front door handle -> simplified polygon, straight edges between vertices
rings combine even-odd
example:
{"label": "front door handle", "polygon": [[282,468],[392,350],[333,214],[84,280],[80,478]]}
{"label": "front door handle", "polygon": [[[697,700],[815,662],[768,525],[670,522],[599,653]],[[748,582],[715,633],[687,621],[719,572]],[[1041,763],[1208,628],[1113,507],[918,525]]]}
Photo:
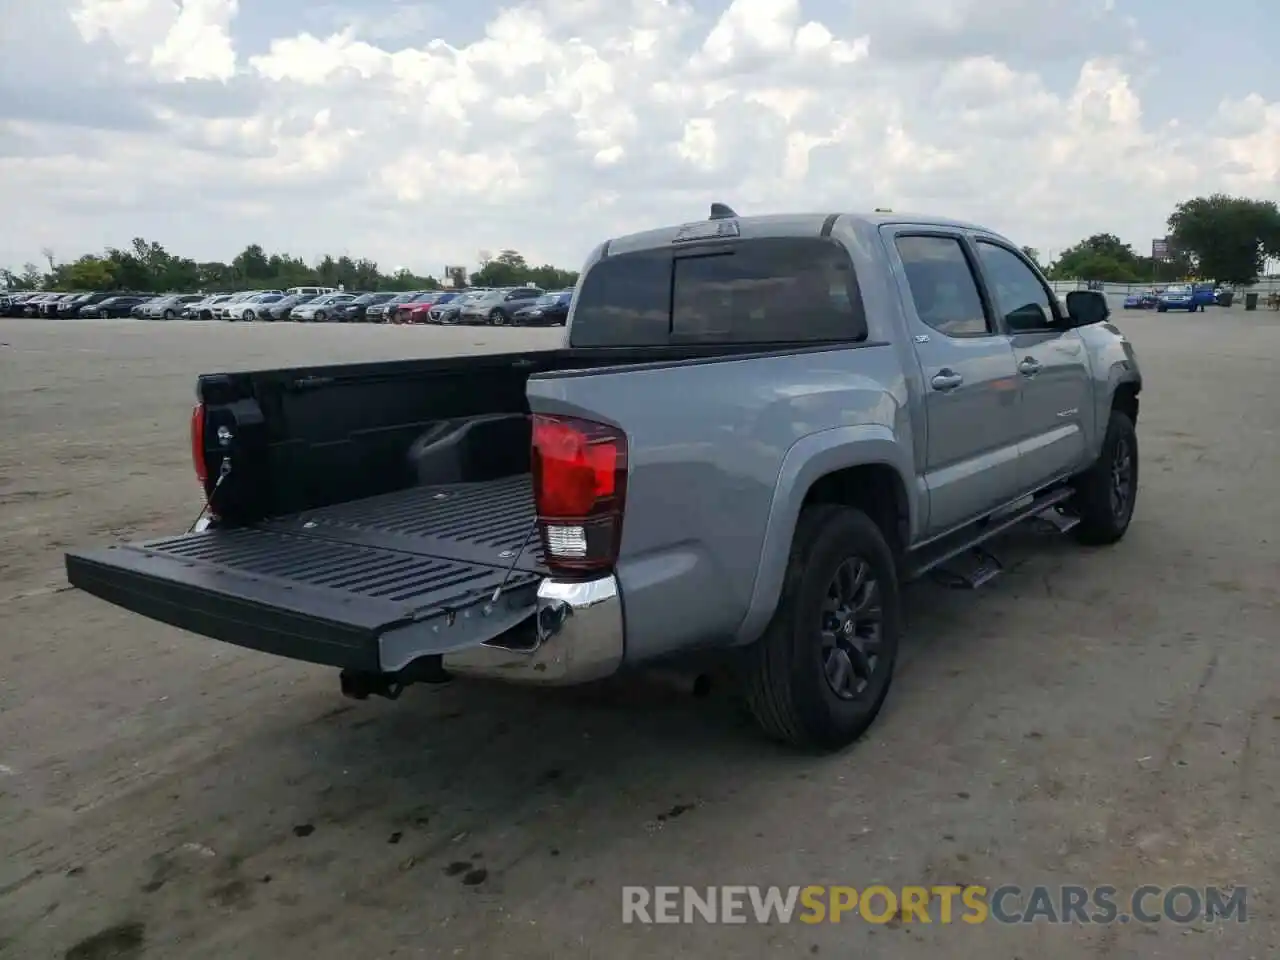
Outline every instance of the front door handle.
{"label": "front door handle", "polygon": [[963,380],[962,376],[947,367],[935,374],[931,381],[931,385],[935,390],[944,391],[948,391],[954,389],[962,384]]}
{"label": "front door handle", "polygon": [[1040,364],[1033,358],[1028,356],[1023,359],[1019,365],[1019,371],[1024,375],[1029,376],[1033,376],[1039,372],[1042,368]]}

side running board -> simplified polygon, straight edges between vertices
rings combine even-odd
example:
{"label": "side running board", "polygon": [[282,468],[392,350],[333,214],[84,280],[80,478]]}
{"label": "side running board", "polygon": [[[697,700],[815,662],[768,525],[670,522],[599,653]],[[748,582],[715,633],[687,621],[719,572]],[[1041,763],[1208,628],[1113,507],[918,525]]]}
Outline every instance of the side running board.
{"label": "side running board", "polygon": [[948,585],[976,588],[998,576],[1003,570],[999,560],[986,550],[979,549],[981,544],[1023,522],[1034,518],[1042,520],[1061,532],[1067,532],[1079,522],[1077,518],[1060,513],[1056,508],[1071,498],[1074,492],[1070,487],[1057,487],[1032,497],[1007,512],[998,513],[924,545],[907,556],[904,579],[911,580],[953,564],[959,569],[945,571]]}

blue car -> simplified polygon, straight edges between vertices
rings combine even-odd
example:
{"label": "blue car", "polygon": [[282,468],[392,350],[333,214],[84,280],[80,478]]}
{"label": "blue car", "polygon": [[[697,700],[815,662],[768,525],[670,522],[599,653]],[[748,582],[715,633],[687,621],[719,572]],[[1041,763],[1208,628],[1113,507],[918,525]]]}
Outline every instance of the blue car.
{"label": "blue car", "polygon": [[1151,309],[1157,307],[1159,298],[1157,293],[1152,290],[1131,294],[1126,297],[1123,304],[1123,309]]}
{"label": "blue car", "polygon": [[1206,305],[1214,303],[1213,286],[1205,284],[1177,284],[1168,286],[1161,294],[1156,309],[1161,313],[1171,310],[1185,310],[1189,312],[1204,311]]}

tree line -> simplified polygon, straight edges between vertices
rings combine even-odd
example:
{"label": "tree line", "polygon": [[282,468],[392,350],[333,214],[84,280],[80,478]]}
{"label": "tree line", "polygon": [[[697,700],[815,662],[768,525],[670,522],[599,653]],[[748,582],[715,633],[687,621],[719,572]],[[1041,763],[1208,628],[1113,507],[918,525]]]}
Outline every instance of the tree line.
{"label": "tree line", "polygon": [[[1253,283],[1263,274],[1267,259],[1280,258],[1280,210],[1275,202],[1216,194],[1180,202],[1167,220],[1168,256],[1159,260],[1140,254],[1112,233],[1098,233],[1066,249],[1051,263],[1042,265],[1051,280],[1093,280],[1130,283],[1165,282],[1192,277],[1243,286]],[[1030,247],[1023,250],[1039,263],[1039,253]]]}
{"label": "tree line", "polygon": [[[367,291],[432,289],[441,286],[440,280],[404,269],[384,274],[373,259],[325,256],[314,266],[293,255],[265,252],[261,245],[251,243],[229,263],[201,262],[171,254],[161,244],[137,237],[127,249],[109,248],[100,254],[87,254],[69,262],[57,262],[51,250],[44,251],[48,270],[28,262],[21,273],[0,269],[0,280],[11,289],[74,290],[129,290],[141,292],[225,292],[235,290],[319,285]],[[1256,282],[1269,258],[1280,258],[1280,210],[1275,202],[1216,194],[1180,202],[1167,220],[1168,257],[1160,260],[1139,253],[1112,233],[1098,233],[1063,251],[1053,262],[1042,265],[1050,279],[1144,283],[1193,277],[1241,286]],[[479,269],[470,273],[463,267],[449,268],[453,286],[511,286],[531,283],[548,290],[574,286],[578,273],[549,265],[531,266],[519,252],[507,248],[496,255],[481,251]],[[1023,247],[1029,257],[1041,264],[1037,249]]]}
{"label": "tree line", "polygon": [[[44,251],[48,269],[27,262],[20,273],[0,268],[0,284],[14,290],[87,291],[129,290],[144,293],[185,292],[226,292],[245,289],[283,289],[299,286],[324,286],[365,291],[403,291],[440,288],[442,280],[405,269],[386,274],[374,260],[326,255],[315,266],[296,256],[266,252],[260,244],[250,244],[229,263],[214,261],[201,262],[172,254],[157,242],[136,237],[128,248],[109,248],[99,254],[86,254],[72,261],[59,262],[50,249]],[[517,286],[531,282],[547,291],[574,286],[578,273],[549,265],[533,266],[518,251],[507,249],[494,256],[482,251],[479,269],[470,273],[463,267],[450,268],[448,278],[454,286]]]}

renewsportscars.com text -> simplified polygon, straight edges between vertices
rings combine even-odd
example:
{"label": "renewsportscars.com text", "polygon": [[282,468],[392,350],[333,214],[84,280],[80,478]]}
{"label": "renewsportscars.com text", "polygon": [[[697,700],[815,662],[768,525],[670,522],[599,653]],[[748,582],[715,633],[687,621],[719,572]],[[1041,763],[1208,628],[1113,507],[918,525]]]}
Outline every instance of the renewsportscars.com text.
{"label": "renewsportscars.com text", "polygon": [[1111,886],[945,886],[866,887],[810,885],[785,887],[725,886],[700,888],[684,886],[627,886],[622,889],[623,922],[648,924],[715,923],[738,924],[863,922],[872,924],[903,923],[1021,924],[1040,923],[1066,924],[1247,922],[1247,888],[1239,885],[1231,888],[1145,885],[1125,892]]}

